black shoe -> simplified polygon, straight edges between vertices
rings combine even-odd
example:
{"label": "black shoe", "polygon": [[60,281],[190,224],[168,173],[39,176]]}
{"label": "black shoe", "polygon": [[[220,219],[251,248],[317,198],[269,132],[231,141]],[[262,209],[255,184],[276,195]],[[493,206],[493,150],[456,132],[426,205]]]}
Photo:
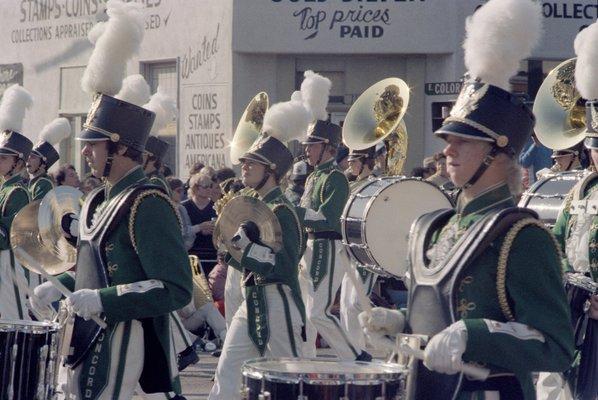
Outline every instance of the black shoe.
{"label": "black shoe", "polygon": [[199,361],[199,357],[196,352],[193,346],[190,346],[178,354],[178,371],[182,371],[190,365],[197,363]]}
{"label": "black shoe", "polygon": [[221,353],[221,350],[216,350],[214,351],[210,354],[214,357],[218,357],[216,358],[220,357]]}
{"label": "black shoe", "polygon": [[363,351],[356,357],[356,361],[371,362],[372,360],[372,355],[365,351]]}

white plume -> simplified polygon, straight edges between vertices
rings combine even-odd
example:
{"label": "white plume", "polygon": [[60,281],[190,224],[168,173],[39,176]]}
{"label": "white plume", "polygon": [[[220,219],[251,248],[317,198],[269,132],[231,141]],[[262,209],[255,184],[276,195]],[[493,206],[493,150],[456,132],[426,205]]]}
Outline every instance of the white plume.
{"label": "white plume", "polygon": [[22,133],[22,126],[26,110],[33,104],[33,98],[27,90],[18,84],[14,84],[5,90],[0,104],[0,132],[6,130],[10,130]]}
{"label": "white plume", "polygon": [[304,72],[304,79],[301,85],[301,92],[305,105],[310,111],[313,117],[313,120],[327,120],[328,118],[327,108],[332,82],[327,78],[310,70]]}
{"label": "white plume", "polygon": [[309,125],[312,120],[312,114],[310,110],[306,108],[304,100],[302,96],[302,92],[297,91],[293,93],[290,101],[275,104],[268,108],[264,116],[262,132],[274,137],[284,143],[294,139],[298,139],[305,135]]}
{"label": "white plume", "polygon": [[138,106],[141,106],[149,101],[151,93],[150,88],[143,76],[139,74],[128,75],[123,81],[121,90],[114,97]]}
{"label": "white plume", "polygon": [[156,114],[151,133],[152,136],[157,136],[159,130],[165,127],[170,122],[177,117],[177,109],[175,100],[170,97],[161,91],[159,86],[157,91],[151,98],[149,102],[142,107],[146,108]]}
{"label": "white plume", "polygon": [[465,64],[472,78],[478,78],[485,82],[509,91],[509,78],[516,74],[520,61],[530,55],[531,51],[540,39],[542,31],[542,15],[540,2],[529,0],[490,0],[466,20],[466,38],[463,45],[465,52]]}
{"label": "white plume", "polygon": [[577,57],[575,72],[575,79],[577,88],[582,97],[588,100],[598,100],[598,22],[595,22],[577,34],[574,44],[575,50]]}
{"label": "white plume", "polygon": [[96,44],[98,38],[103,34],[106,28],[106,21],[101,21],[97,23],[96,23],[88,33],[87,37],[90,42],[95,45],[95,42]]}
{"label": "white plume", "polygon": [[126,63],[139,49],[144,33],[144,22],[141,4],[133,2],[125,3],[120,0],[110,0],[107,4],[107,12],[109,19],[105,24],[103,31],[96,41],[95,46],[84,74],[81,83],[84,91],[91,94],[98,93],[113,95],[119,91],[126,72]]}
{"label": "white plume", "polygon": [[55,119],[48,124],[43,127],[39,135],[39,141],[44,141],[49,143],[55,145],[59,143],[64,139],[70,136],[71,130],[71,126],[67,118],[61,117]]}

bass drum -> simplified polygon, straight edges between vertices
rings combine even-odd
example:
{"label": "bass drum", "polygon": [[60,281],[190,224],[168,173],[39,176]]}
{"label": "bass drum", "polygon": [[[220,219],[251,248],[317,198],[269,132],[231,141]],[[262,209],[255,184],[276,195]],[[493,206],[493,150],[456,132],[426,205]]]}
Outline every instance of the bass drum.
{"label": "bass drum", "polygon": [[421,215],[440,209],[453,207],[449,196],[433,184],[416,178],[394,177],[384,177],[367,181],[353,191],[345,207],[341,219],[343,242],[351,258],[368,270],[377,274],[388,277],[404,278],[407,268],[406,264],[409,234],[412,223]]}
{"label": "bass drum", "polygon": [[562,204],[566,196],[572,189],[585,175],[585,171],[567,171],[543,178],[534,183],[522,196],[518,206],[528,208],[537,212],[540,218],[547,226],[552,227],[555,223]]}

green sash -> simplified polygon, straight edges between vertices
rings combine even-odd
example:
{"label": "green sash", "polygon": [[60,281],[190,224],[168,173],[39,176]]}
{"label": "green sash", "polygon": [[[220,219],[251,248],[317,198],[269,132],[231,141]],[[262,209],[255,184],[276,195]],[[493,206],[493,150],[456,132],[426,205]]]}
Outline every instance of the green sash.
{"label": "green sash", "polygon": [[329,264],[328,255],[330,252],[330,240],[326,239],[315,239],[313,242],[313,251],[311,264],[310,269],[310,274],[314,287],[314,291],[317,291],[318,286],[326,275],[328,271]]}
{"label": "green sash", "polygon": [[262,356],[264,355],[265,350],[269,337],[268,314],[265,292],[265,286],[254,286],[246,287],[246,298],[248,329],[248,333],[251,340],[255,345]]}

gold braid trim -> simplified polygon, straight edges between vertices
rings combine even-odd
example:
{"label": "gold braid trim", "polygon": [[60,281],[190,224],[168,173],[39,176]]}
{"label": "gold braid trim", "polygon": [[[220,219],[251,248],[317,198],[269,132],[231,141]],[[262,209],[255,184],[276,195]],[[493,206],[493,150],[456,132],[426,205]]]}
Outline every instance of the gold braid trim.
{"label": "gold braid trim", "polygon": [[557,253],[558,259],[561,260],[562,256],[560,247],[556,239],[550,230],[539,220],[532,218],[524,218],[513,225],[507,233],[499,253],[497,272],[496,287],[500,308],[505,318],[509,321],[515,321],[515,318],[511,309],[508,303],[506,287],[506,276],[508,259],[512,245],[518,233],[524,228],[528,226],[535,226],[546,232],[552,240]]}
{"label": "gold braid trim", "polygon": [[279,209],[283,207],[287,208],[291,213],[293,216],[295,220],[298,232],[299,242],[299,250],[302,251],[304,246],[303,239],[303,232],[301,228],[301,224],[298,216],[294,209],[283,203],[284,204],[279,204],[273,207],[272,211],[275,213]]}
{"label": "gold braid trim", "polygon": [[136,253],[138,253],[138,251],[134,229],[135,222],[138,209],[141,203],[145,198],[150,196],[154,197],[158,197],[164,199],[170,206],[175,214],[180,228],[182,229],[182,221],[179,213],[176,207],[168,195],[159,190],[155,189],[150,189],[144,191],[137,196],[132,206],[128,225],[131,242],[133,246]]}

